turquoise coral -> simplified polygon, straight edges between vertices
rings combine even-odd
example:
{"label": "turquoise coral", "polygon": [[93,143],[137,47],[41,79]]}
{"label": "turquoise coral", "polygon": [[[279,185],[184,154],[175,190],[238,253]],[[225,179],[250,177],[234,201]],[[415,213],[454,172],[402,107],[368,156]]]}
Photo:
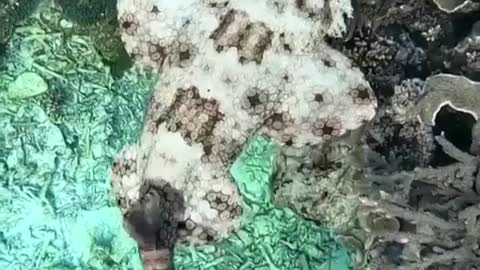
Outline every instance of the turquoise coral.
{"label": "turquoise coral", "polygon": [[[144,111],[155,77],[147,71],[137,68],[129,70],[120,80],[113,79],[101,58],[95,51],[92,39],[85,35],[67,36],[59,43],[58,31],[48,28],[36,16],[22,26],[22,31],[14,32],[9,42],[0,76],[0,178],[1,193],[0,200],[0,269],[47,269],[51,270],[70,269],[113,269],[117,270],[142,269],[136,244],[122,228],[122,217],[110,193],[110,169],[113,156],[124,145],[135,141],[142,124]],[[60,110],[63,117],[52,119],[51,106],[45,106],[45,97],[58,92],[44,91],[44,86],[31,90],[39,92],[35,98],[9,99],[8,86],[15,82],[15,90],[22,90],[22,84],[14,79],[24,74],[39,74],[48,84],[67,92],[69,96],[67,106],[57,106],[55,110]],[[49,15],[51,10],[41,10]]]}

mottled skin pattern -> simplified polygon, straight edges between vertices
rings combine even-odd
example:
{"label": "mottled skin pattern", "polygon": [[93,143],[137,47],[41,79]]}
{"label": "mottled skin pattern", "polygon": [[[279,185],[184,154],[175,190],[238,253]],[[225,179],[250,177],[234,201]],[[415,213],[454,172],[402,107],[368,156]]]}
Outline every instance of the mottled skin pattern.
{"label": "mottled skin pattern", "polygon": [[[178,240],[193,243],[209,243],[226,237],[239,227],[242,199],[227,170],[249,138],[258,133],[266,135],[279,143],[299,147],[312,144],[320,144],[359,126],[373,117],[376,101],[368,84],[358,70],[352,69],[350,63],[344,56],[324,45],[315,26],[321,22],[324,10],[307,3],[297,6],[291,1],[277,1],[277,12],[291,16],[300,22],[309,22],[302,28],[287,24],[278,17],[263,19],[251,9],[253,2],[231,1],[227,2],[205,1],[166,2],[162,0],[119,0],[119,21],[127,50],[138,63],[150,65],[158,70],[161,78],[156,86],[150,102],[142,138],[128,157],[120,156],[116,164],[123,164],[121,160],[135,159],[135,170],[126,171],[118,168],[114,172],[113,182],[122,209],[127,213],[142,196],[138,186],[145,184],[167,183],[183,194],[185,213],[178,217]],[[260,0],[258,6],[266,12],[272,3]],[[310,12],[312,17],[303,16]]]}

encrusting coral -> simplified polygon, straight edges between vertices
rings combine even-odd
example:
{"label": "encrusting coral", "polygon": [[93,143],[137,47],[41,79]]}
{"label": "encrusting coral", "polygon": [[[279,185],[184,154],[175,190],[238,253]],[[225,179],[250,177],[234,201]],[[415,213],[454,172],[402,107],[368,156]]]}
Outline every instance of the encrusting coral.
{"label": "encrusting coral", "polygon": [[281,144],[296,147],[323,143],[361,126],[372,118],[375,112],[376,100],[369,85],[358,70],[341,54],[323,43],[324,34],[337,35],[345,29],[343,14],[350,15],[351,8],[348,2],[330,1],[323,7],[311,1],[200,1],[122,0],[118,4],[120,26],[127,50],[138,62],[153,66],[162,74],[152,97],[143,135],[135,149],[136,173],[113,173],[113,184],[125,212],[139,199],[139,188],[146,182],[153,184],[165,182],[183,193],[185,213],[179,220],[181,227],[179,233],[180,240],[198,243],[211,242],[225,237],[239,225],[242,201],[228,173],[228,168],[252,134],[263,134]]}

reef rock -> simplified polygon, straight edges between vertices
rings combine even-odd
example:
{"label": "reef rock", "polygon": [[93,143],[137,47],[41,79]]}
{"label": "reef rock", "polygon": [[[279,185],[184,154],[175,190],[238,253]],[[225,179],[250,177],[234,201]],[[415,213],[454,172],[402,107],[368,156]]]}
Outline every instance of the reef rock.
{"label": "reef rock", "polygon": [[183,195],[185,212],[179,219],[180,240],[202,243],[224,238],[238,226],[242,203],[237,188],[230,180],[228,168],[248,139],[255,134],[262,134],[280,143],[294,147],[321,144],[361,126],[374,116],[377,103],[370,86],[360,71],[353,67],[346,57],[323,43],[324,34],[336,35],[344,30],[343,14],[349,15],[350,8],[348,1],[326,1],[324,7],[313,1],[199,1],[123,0],[118,2],[119,18],[126,47],[138,62],[154,66],[160,73],[160,79],[154,90],[142,137],[138,145],[131,146],[120,155],[114,167],[113,184],[123,209],[127,210],[139,199],[140,187],[146,182],[168,184]]}

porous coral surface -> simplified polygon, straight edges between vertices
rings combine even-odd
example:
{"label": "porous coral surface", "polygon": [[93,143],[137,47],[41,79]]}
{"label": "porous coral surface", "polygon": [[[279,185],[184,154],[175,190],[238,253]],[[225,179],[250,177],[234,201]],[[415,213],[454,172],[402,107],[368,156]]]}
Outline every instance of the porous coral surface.
{"label": "porous coral surface", "polygon": [[[157,68],[161,75],[151,100],[143,135],[133,154],[119,157],[119,165],[134,157],[136,169],[114,172],[113,180],[122,208],[127,209],[139,198],[139,188],[146,181],[151,183],[166,182],[184,195],[185,214],[180,220],[184,225],[180,233],[180,240],[202,243],[224,238],[239,225],[242,201],[228,173],[228,167],[250,137],[259,133],[269,136],[279,143],[297,147],[322,143],[359,127],[372,118],[375,112],[376,102],[370,87],[359,70],[351,67],[351,62],[341,54],[325,45],[322,38],[336,24],[341,28],[341,21],[326,21],[324,17],[332,14],[332,1],[322,8],[309,0],[300,5],[290,1],[178,1],[124,0],[118,2],[119,18],[127,50],[137,61]],[[343,8],[337,7],[334,12],[341,12]],[[279,14],[271,13],[272,8]]]}

